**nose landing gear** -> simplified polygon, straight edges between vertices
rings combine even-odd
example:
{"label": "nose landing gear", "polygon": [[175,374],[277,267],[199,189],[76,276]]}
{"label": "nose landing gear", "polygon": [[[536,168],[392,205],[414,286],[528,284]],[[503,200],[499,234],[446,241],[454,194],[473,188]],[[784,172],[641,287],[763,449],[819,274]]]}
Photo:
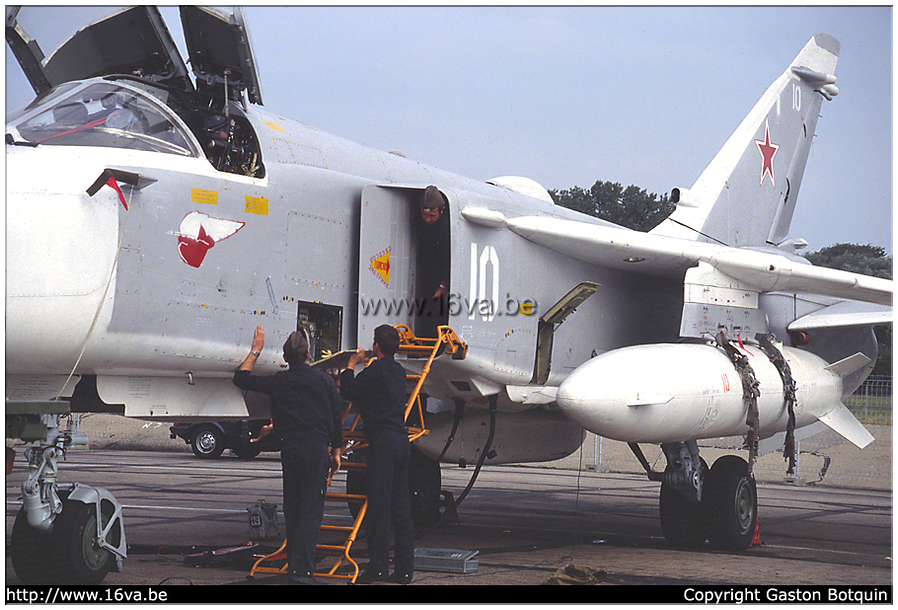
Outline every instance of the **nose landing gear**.
{"label": "nose landing gear", "polygon": [[11,536],[10,557],[17,576],[26,584],[99,584],[111,570],[121,571],[122,561],[126,556],[126,543],[120,503],[107,490],[79,484],[57,484],[58,458],[67,448],[77,444],[86,444],[86,437],[67,431],[59,431],[59,416],[67,410],[67,403],[10,403],[6,404],[7,436],[36,444],[27,449],[29,476],[22,485],[23,506],[17,515]]}

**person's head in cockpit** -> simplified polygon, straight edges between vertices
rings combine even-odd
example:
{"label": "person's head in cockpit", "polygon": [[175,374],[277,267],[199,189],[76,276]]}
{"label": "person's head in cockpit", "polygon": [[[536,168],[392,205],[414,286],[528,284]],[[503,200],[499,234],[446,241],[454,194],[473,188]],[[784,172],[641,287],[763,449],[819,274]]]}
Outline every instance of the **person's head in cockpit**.
{"label": "person's head in cockpit", "polygon": [[422,220],[429,225],[433,224],[438,221],[445,210],[446,206],[446,200],[436,186],[431,185],[426,188],[420,201],[419,206]]}

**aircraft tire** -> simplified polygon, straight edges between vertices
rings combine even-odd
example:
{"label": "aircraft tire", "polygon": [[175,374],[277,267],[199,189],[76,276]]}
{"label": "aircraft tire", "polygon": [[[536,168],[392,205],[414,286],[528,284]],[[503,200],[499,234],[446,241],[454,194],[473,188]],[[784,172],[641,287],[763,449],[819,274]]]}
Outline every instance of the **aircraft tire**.
{"label": "aircraft tire", "polygon": [[708,528],[708,539],[712,547],[718,550],[741,551],[749,548],[754,536],[755,526],[757,522],[757,490],[754,478],[749,476],[747,462],[739,456],[727,455],[720,458],[716,461],[709,472],[706,482],[703,501]]}
{"label": "aircraft tire", "polygon": [[212,425],[204,425],[197,428],[191,439],[191,447],[194,454],[198,457],[208,459],[218,458],[224,452],[224,446],[221,431],[216,427]]}
{"label": "aircraft tire", "polygon": [[441,498],[441,474],[439,461],[427,458],[412,444],[409,468],[409,488],[413,523],[418,527],[429,525],[439,520],[441,516],[440,510]]}
{"label": "aircraft tire", "polygon": [[22,583],[29,585],[56,584],[56,571],[52,560],[54,551],[55,528],[49,532],[41,532],[29,525],[24,507],[21,507],[16,517],[10,539],[10,557],[14,571]]}
{"label": "aircraft tire", "polygon": [[700,504],[689,500],[672,485],[662,482],[659,500],[660,523],[665,539],[671,546],[683,548],[692,548],[702,545],[707,537],[706,521]]}
{"label": "aircraft tire", "polygon": [[[58,584],[95,585],[102,582],[115,565],[115,555],[110,551],[99,546],[97,542],[97,512],[96,505],[73,501],[64,500],[62,512],[53,527],[56,532],[56,557],[59,576]],[[107,524],[110,515],[102,514],[103,527]]]}

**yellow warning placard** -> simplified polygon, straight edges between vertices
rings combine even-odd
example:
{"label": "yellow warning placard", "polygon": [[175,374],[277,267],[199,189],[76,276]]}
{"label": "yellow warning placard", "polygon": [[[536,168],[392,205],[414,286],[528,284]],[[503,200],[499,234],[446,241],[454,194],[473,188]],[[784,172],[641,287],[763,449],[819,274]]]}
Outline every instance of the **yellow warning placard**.
{"label": "yellow warning placard", "polygon": [[245,198],[245,212],[262,215],[268,215],[268,199],[263,197],[257,197],[246,195]]}
{"label": "yellow warning placard", "polygon": [[191,188],[191,202],[196,203],[214,205],[218,205],[218,195],[217,191],[197,188]]}
{"label": "yellow warning placard", "polygon": [[390,246],[387,249],[371,257],[369,267],[374,274],[379,278],[386,287],[389,287],[390,261]]}

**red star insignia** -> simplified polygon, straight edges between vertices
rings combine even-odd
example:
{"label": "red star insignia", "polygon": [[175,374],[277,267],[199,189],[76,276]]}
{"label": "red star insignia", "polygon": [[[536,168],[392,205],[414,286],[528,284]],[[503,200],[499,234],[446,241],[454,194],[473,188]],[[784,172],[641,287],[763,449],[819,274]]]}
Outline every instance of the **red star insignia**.
{"label": "red star insignia", "polygon": [[769,174],[772,183],[775,187],[773,163],[773,159],[777,152],[779,146],[770,142],[769,123],[765,121],[765,140],[754,140],[762,157],[762,172],[759,186],[763,183],[765,176]]}

